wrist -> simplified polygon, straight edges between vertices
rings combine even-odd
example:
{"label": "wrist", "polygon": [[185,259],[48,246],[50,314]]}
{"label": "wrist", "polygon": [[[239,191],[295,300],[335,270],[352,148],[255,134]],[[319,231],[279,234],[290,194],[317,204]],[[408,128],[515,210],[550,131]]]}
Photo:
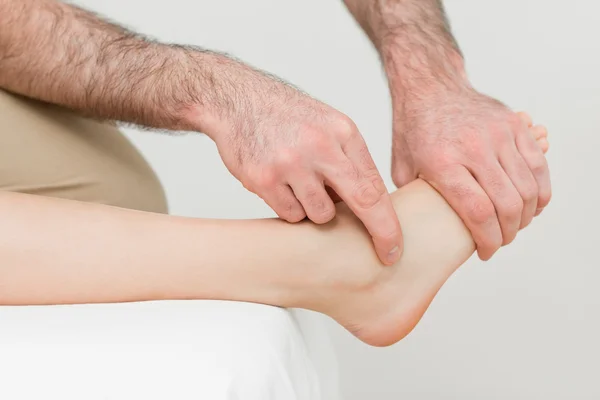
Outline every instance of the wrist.
{"label": "wrist", "polygon": [[[168,102],[172,105],[168,108],[176,110],[178,129],[203,133],[215,140],[212,133],[226,108],[223,104],[228,96],[218,72],[219,64],[219,58],[226,58],[225,56],[215,53],[185,46],[169,46],[170,56],[176,63],[177,67],[171,71],[171,78],[168,85],[176,89],[176,93],[169,97]],[[172,82],[175,78],[179,82]]]}
{"label": "wrist", "polygon": [[390,38],[382,44],[381,53],[384,68],[386,72],[391,93],[394,100],[405,101],[415,100],[428,97],[436,93],[461,91],[472,88],[466,74],[463,57],[459,51],[453,46],[443,46],[425,43],[408,42],[400,38]]}
{"label": "wrist", "polygon": [[241,120],[255,114],[261,108],[262,100],[259,95],[261,87],[270,93],[276,90],[272,86],[277,84],[265,75],[245,64],[226,55],[213,52],[201,52],[192,49],[187,56],[187,61],[190,71],[189,75],[195,82],[190,102],[183,106],[182,121],[190,130],[204,133],[216,142],[223,140],[227,140],[226,136],[238,129]]}

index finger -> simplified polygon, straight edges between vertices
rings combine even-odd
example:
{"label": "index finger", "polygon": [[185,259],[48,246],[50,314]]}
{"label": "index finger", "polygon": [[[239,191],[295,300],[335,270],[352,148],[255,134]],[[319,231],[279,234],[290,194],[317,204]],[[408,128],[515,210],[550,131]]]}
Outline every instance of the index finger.
{"label": "index finger", "polygon": [[402,248],[402,235],[400,225],[392,203],[391,198],[362,138],[358,135],[352,139],[343,148],[338,163],[335,168],[324,173],[326,181],[362,222],[372,237],[377,254],[382,263],[389,265],[393,264],[399,259]]}

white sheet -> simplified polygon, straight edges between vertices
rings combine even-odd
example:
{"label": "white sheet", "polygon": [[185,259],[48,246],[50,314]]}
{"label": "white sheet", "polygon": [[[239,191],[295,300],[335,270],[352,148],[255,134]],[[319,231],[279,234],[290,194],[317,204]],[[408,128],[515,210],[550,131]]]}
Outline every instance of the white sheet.
{"label": "white sheet", "polygon": [[78,400],[189,400],[193,399],[228,400],[335,400],[338,396],[334,357],[321,321],[305,313],[300,316],[304,323],[303,330],[289,311],[262,305],[234,302],[212,301],[187,301],[183,302],[155,302],[120,304],[37,307],[0,307],[0,399],[20,400],[43,399]]}

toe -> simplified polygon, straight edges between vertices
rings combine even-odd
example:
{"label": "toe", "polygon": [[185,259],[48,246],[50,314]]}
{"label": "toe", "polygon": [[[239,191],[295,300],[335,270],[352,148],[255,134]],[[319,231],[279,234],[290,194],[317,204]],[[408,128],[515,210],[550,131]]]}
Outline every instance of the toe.
{"label": "toe", "polygon": [[541,125],[537,125],[530,128],[530,132],[533,137],[538,145],[545,154],[549,148],[548,134],[547,129]]}
{"label": "toe", "polygon": [[541,125],[537,125],[532,128],[532,132],[534,136],[535,139],[538,140],[542,138],[547,138],[548,134],[546,127]]}
{"label": "toe", "polygon": [[528,127],[531,127],[533,123],[531,118],[529,114],[525,112],[517,112],[517,115],[526,123]]}
{"label": "toe", "polygon": [[547,139],[545,138],[541,138],[537,140],[538,147],[539,146],[545,155],[545,152],[546,154],[549,148],[549,143]]}

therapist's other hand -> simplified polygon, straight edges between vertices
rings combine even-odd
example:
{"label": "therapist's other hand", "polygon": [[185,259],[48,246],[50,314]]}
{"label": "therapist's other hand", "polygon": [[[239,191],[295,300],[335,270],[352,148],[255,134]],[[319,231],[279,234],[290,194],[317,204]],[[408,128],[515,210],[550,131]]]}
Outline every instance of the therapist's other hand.
{"label": "therapist's other hand", "polygon": [[457,212],[471,232],[476,243],[479,257],[484,260],[488,259],[503,245],[510,243],[521,229],[528,225],[535,215],[539,214],[550,201],[551,189],[548,167],[544,154],[528,131],[527,122],[518,115],[499,102],[468,87],[450,90],[442,86],[413,98],[407,96],[402,104],[395,106],[393,166],[393,178],[396,185],[402,186],[419,176],[432,184]]}
{"label": "therapist's other hand", "polygon": [[353,121],[344,114],[274,78],[256,71],[248,70],[235,90],[237,94],[224,103],[228,110],[212,120],[208,128],[228,169],[247,189],[261,197],[283,220],[296,223],[307,217],[318,225],[333,220],[336,211],[334,201],[343,200],[362,222],[372,237],[376,251],[382,263],[390,265],[398,259],[402,250],[402,238],[400,226],[389,195],[362,136]]}

